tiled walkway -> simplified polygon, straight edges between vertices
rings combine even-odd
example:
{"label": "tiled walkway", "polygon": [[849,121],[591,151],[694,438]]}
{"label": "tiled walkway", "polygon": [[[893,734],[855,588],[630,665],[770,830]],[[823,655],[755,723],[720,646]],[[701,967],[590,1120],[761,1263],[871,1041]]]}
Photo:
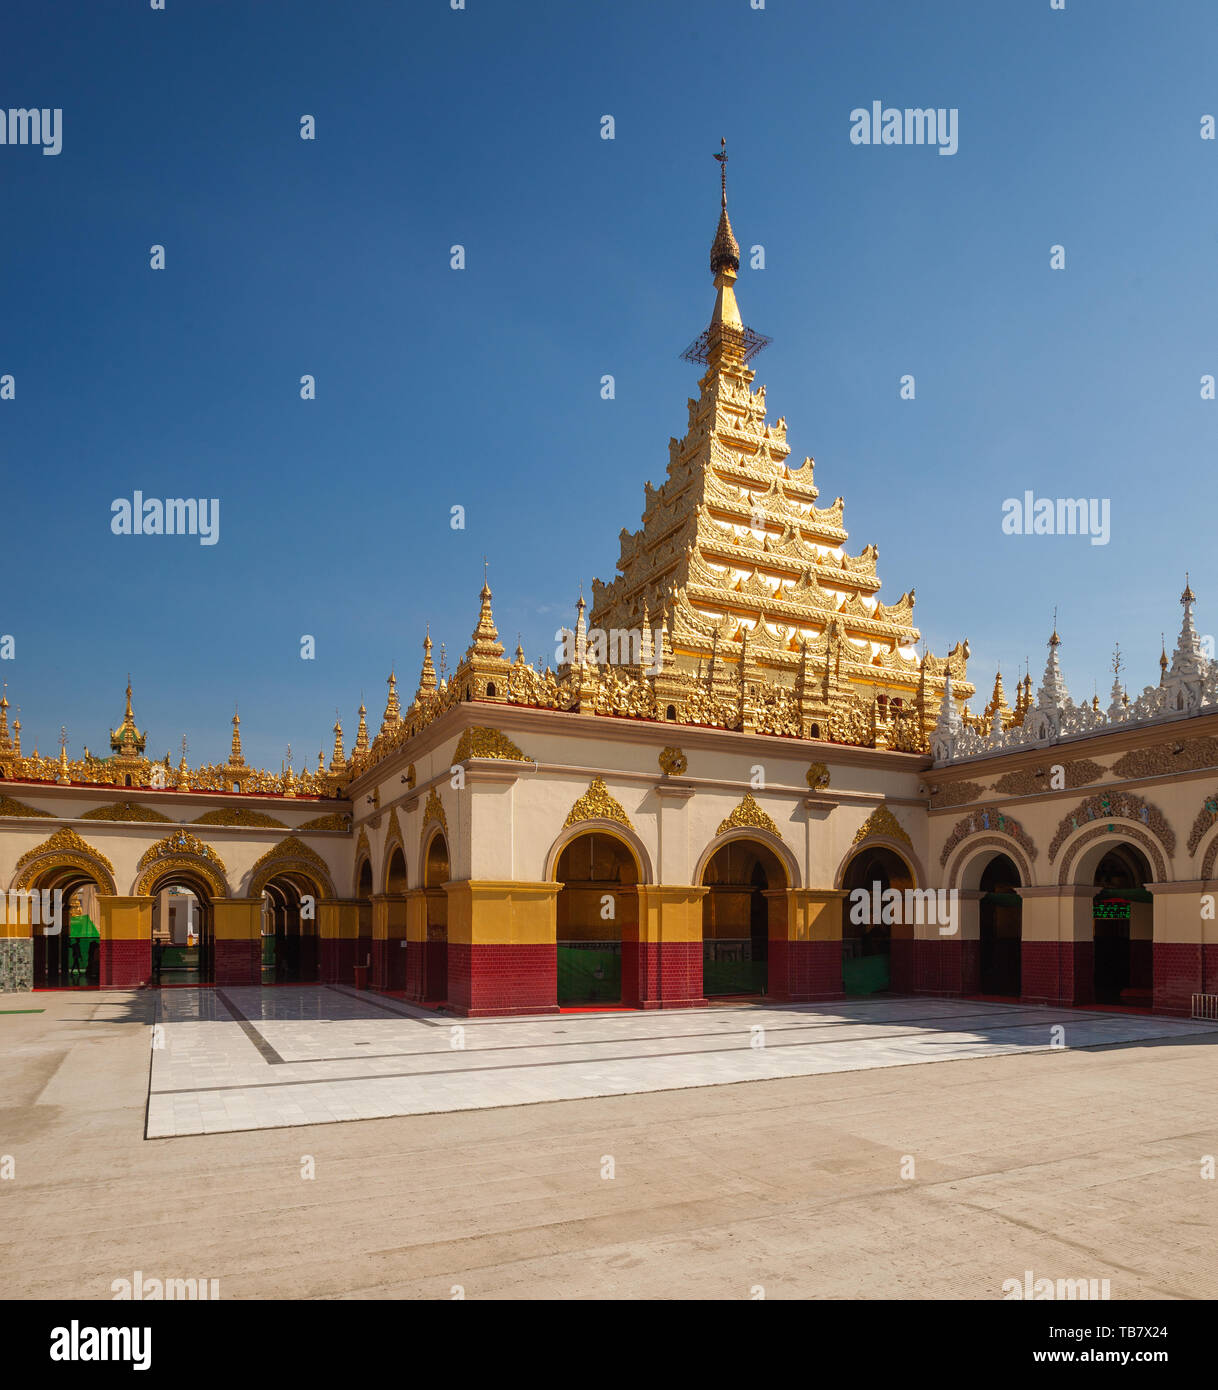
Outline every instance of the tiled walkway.
{"label": "tiled walkway", "polygon": [[153,1048],[146,1132],[148,1138],[290,1126],[666,1090],[1065,1048],[1093,1047],[1210,1032],[1214,1026],[1159,1018],[941,999],[903,998],[797,1006],[746,1006],[659,1012],[586,1014],[470,1021],[441,1017],[377,995],[321,986],[282,989],[248,987],[165,991],[158,996],[159,1045]]}

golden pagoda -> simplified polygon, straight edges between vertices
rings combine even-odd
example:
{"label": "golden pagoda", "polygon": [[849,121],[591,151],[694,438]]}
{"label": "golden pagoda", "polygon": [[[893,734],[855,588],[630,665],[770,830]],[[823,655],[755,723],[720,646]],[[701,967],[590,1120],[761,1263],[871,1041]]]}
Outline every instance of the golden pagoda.
{"label": "golden pagoda", "polygon": [[949,664],[956,698],[966,700],[975,690],[965,680],[968,644],[957,644],[945,660],[918,656],[912,589],[891,605],[879,601],[875,545],[849,555],[841,498],[820,509],[810,456],[791,469],[785,417],[768,423],[764,385],[754,392],[750,361],[768,342],[743,324],[734,292],[741,258],[726,206],[726,143],[721,141],[721,212],[709,260],[717,294],[710,325],[684,355],[705,366],[697,399],[688,400],[688,432],[670,441],[667,480],[657,489],[648,484],[641,528],[620,533],[619,576],[608,584],[594,581],[592,626],[601,630],[639,630],[653,614],[665,614],[664,646],[675,659],[674,681],[658,676],[655,690],[662,699],[692,685],[704,687],[709,699],[733,697],[737,685],[753,689],[756,726],[778,732],[866,741],[867,730],[900,715],[907,726],[895,742],[917,744],[935,721]]}

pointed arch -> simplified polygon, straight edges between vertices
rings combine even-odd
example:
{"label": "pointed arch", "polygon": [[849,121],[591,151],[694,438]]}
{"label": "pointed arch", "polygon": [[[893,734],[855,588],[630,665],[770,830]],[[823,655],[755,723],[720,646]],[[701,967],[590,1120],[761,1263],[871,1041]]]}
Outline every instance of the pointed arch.
{"label": "pointed arch", "polygon": [[283,874],[294,873],[308,878],[317,888],[319,897],[333,899],[336,895],[328,866],[318,853],[295,836],[288,836],[265,853],[253,866],[246,892],[247,897],[259,897],[266,889],[271,880]]}

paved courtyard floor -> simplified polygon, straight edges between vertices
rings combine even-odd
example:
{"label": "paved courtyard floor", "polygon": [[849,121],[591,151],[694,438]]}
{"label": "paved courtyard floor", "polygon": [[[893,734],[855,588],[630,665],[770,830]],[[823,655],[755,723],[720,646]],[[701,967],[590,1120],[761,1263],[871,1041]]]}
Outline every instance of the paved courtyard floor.
{"label": "paved courtyard floor", "polygon": [[159,996],[157,1047],[153,1049],[146,1132],[148,1138],[313,1124],[609,1096],[968,1059],[1063,1047],[1076,1048],[1203,1033],[1213,1026],[1144,1016],[918,998],[880,999],[805,1006],[757,1005],[640,1013],[585,1013],[472,1021],[456,1020],[372,994],[318,986],[289,989],[240,988],[163,991]]}
{"label": "paved courtyard floor", "polygon": [[[112,1281],[134,1277],[218,1279],[220,1298],[662,1298],[814,1298],[1001,1299],[1007,1278],[1109,1278],[1112,1298],[1218,1298],[1218,1182],[1205,1178],[1205,1157],[1218,1155],[1218,1029],[1135,1016],[1064,1013],[1065,1049],[1049,1049],[1050,1012],[920,998],[802,1010],[701,1010],[687,1014],[585,1015],[467,1025],[464,1051],[450,1048],[449,1021],[365,996],[284,990],[223,991],[244,1016],[244,1027],[214,996],[194,995],[193,1011],[216,1009],[216,1023],[190,1021],[190,992],[111,991],[0,996],[0,1160],[0,1298],[113,1298]],[[299,1066],[307,1086],[379,1085],[424,1087],[429,1072],[454,1087],[448,1099],[485,1106],[366,1120],[145,1138],[152,1091],[273,1082]],[[514,1071],[594,1088],[607,1068],[616,1090],[653,1082],[683,1086],[521,1105]],[[727,1085],[734,1067],[773,1068],[802,1055],[807,1073]],[[578,1056],[555,1067],[526,1067],[569,1043]],[[747,1046],[755,1022],[766,1027],[764,1054]],[[149,1048],[160,1007],[166,1048]]]}

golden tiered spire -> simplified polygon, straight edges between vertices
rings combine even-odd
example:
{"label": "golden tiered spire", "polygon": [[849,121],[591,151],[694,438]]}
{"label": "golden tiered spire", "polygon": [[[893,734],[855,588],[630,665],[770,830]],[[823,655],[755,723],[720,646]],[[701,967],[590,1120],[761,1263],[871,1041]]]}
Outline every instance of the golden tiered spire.
{"label": "golden tiered spire", "polygon": [[982,719],[984,732],[989,733],[994,725],[994,716],[997,711],[1001,720],[1001,727],[1005,729],[1010,724],[1012,712],[1006,701],[1000,668],[996,674],[992,695],[989,702],[984,709]]}
{"label": "golden tiered spire", "polygon": [[484,571],[484,584],[480,593],[481,606],[478,623],[471,637],[471,645],[466,655],[466,660],[476,657],[489,658],[502,658],[505,650],[498,640],[498,633],[493,617],[491,602],[492,594]]}
{"label": "golden tiered spire", "polygon": [[431,655],[432,649],[432,643],[428,626],[423,644],[424,656],[420,674],[416,698],[420,699],[434,692],[437,687],[437,678]]}
{"label": "golden tiered spire", "polygon": [[[592,628],[638,632],[649,613],[666,610],[664,650],[671,650],[676,669],[656,679],[665,686],[664,701],[680,708],[683,682],[693,689],[699,667],[722,684],[726,671],[741,660],[746,628],[750,680],[761,693],[765,720],[811,735],[870,740],[881,693],[889,696],[882,709],[925,732],[933,725],[949,666],[958,700],[975,694],[966,679],[967,643],[960,643],[943,658],[928,654],[919,661],[912,588],[891,605],[880,602],[876,546],[849,555],[841,498],[820,509],[810,456],[792,467],[785,418],[769,421],[764,388],[753,390],[755,374],[747,363],[766,342],[742,325],[734,289],[741,258],[726,206],[726,143],[720,142],[721,207],[710,259],[717,295],[710,325],[684,356],[705,366],[697,399],[690,399],[685,438],[670,440],[667,477],[659,488],[647,485],[641,527],[621,534],[618,576],[611,584],[593,583]],[[732,681],[699,697],[706,723],[727,717],[718,706],[738,682]],[[797,711],[790,707],[801,666],[806,664]]]}
{"label": "golden tiered spire", "polygon": [[401,723],[401,714],[400,703],[396,686],[396,672],[392,670],[387,680],[388,694],[387,703],[380,730],[380,735],[386,735],[392,733]]}
{"label": "golden tiered spire", "polygon": [[366,721],[366,708],[362,701],[358,713],[358,724],[356,741],[354,751],[356,755],[367,754],[369,746],[368,732]]}
{"label": "golden tiered spire", "polygon": [[343,741],[343,731],[340,714],[336,709],[336,721],[333,727],[334,743],[330,771],[336,773],[342,772],[345,768],[346,764]]}
{"label": "golden tiered spire", "polygon": [[233,729],[229,764],[233,767],[244,766],[244,762],[240,734],[240,720],[238,710],[236,706],[232,722]]}
{"label": "golden tiered spire", "polygon": [[9,729],[7,712],[10,704],[7,699],[7,682],[3,682],[3,689],[0,693],[0,752],[9,752],[12,748],[12,740]]}
{"label": "golden tiered spire", "polygon": [[110,731],[110,742],[113,753],[129,758],[144,754],[146,743],[146,735],[135,726],[132,702],[132,686],[129,674],[126,689],[126,702],[124,719],[118,729]]}
{"label": "golden tiered spire", "polygon": [[181,741],[181,754],[176,783],[177,789],[185,791],[190,789],[190,772],[187,760],[187,739],[184,734]]}
{"label": "golden tiered spire", "polygon": [[1161,633],[1161,647],[1160,668],[1161,672],[1160,683],[1161,687],[1165,682],[1169,663],[1165,648],[1165,634]]}

